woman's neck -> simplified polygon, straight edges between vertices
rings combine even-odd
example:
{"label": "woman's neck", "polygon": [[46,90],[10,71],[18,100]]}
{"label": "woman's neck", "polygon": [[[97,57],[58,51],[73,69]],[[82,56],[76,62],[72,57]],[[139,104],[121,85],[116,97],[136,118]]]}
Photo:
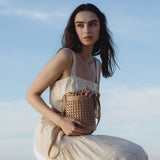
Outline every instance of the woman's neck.
{"label": "woman's neck", "polygon": [[92,57],[93,46],[83,46],[80,52],[77,52],[78,56],[79,56],[87,63],[91,61]]}

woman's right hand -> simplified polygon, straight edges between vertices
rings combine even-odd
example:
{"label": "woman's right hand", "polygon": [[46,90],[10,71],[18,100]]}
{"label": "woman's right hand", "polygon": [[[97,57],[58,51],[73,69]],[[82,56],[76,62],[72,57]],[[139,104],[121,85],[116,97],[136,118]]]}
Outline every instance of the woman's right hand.
{"label": "woman's right hand", "polygon": [[89,134],[89,131],[86,129],[84,124],[83,124],[79,121],[73,118],[63,117],[62,119],[61,126],[60,126],[63,131],[65,134],[65,135],[69,136],[74,135],[80,135]]}

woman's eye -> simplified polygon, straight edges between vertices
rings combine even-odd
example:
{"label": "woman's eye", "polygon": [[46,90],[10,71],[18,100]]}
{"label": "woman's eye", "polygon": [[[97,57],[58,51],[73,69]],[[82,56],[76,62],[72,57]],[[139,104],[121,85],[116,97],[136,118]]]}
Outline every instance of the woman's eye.
{"label": "woman's eye", "polygon": [[83,27],[83,25],[81,24],[76,25],[79,27]]}
{"label": "woman's eye", "polygon": [[90,26],[95,26],[97,24],[95,23],[91,23]]}

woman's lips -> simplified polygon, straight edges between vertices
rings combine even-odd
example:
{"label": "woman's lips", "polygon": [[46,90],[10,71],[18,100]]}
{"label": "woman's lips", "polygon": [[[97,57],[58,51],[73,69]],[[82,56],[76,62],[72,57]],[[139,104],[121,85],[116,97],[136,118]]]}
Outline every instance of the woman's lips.
{"label": "woman's lips", "polygon": [[92,39],[92,36],[88,36],[84,37],[85,41],[86,39],[87,41]]}

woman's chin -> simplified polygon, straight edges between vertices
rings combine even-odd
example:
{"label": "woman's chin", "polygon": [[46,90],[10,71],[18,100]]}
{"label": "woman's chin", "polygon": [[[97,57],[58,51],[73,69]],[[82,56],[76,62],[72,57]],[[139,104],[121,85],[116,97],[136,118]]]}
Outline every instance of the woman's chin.
{"label": "woman's chin", "polygon": [[83,41],[82,45],[85,46],[94,46],[94,43],[92,42],[86,42],[84,43]]}

